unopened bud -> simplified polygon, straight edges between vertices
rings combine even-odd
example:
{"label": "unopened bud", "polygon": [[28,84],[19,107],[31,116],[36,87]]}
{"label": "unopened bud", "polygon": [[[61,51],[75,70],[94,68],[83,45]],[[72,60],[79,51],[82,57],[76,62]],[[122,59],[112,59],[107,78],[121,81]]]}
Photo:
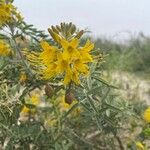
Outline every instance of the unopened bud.
{"label": "unopened bud", "polygon": [[49,28],[48,27],[48,31],[53,38],[53,31]]}
{"label": "unopened bud", "polygon": [[71,34],[75,34],[74,33],[76,30],[76,26],[74,25],[72,25],[70,30]]}
{"label": "unopened bud", "polygon": [[69,24],[69,28],[71,28],[73,24],[72,23],[71,21]]}
{"label": "unopened bud", "polygon": [[80,33],[79,31],[75,37],[76,38],[80,39],[83,34],[84,34],[84,30],[81,30]]}
{"label": "unopened bud", "polygon": [[60,32],[61,32],[61,30],[60,26],[56,25],[57,30]]}
{"label": "unopened bud", "polygon": [[59,34],[59,31],[53,26],[51,26],[51,27],[53,31],[54,32],[58,34]]}
{"label": "unopened bud", "polygon": [[65,24],[63,23],[61,23],[61,30],[64,31]]}
{"label": "unopened bud", "polygon": [[60,42],[60,38],[59,38],[58,34],[57,34],[54,32],[49,28],[48,27],[48,31],[53,39],[58,43]]}

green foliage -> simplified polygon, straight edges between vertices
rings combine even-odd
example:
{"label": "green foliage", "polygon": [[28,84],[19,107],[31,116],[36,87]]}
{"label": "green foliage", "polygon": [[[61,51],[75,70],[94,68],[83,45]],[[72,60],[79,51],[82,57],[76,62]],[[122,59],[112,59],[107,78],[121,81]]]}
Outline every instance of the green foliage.
{"label": "green foliage", "polygon": [[149,67],[150,69],[150,41],[149,37],[144,36],[143,34],[138,34],[140,35],[136,38],[132,38],[125,43],[116,43],[110,40],[100,39],[96,39],[95,44],[96,48],[98,48],[106,54],[108,54],[106,61],[106,62],[103,67],[109,70],[119,70],[133,72],[137,73],[138,72],[148,73],[150,72]]}

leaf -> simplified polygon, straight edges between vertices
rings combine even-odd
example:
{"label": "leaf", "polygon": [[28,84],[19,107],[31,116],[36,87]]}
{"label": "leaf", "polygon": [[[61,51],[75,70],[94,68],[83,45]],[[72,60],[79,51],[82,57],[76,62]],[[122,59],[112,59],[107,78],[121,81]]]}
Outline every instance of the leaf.
{"label": "leaf", "polygon": [[107,86],[112,88],[119,89],[119,88],[108,83],[108,82],[101,78],[95,77],[93,75],[92,79],[93,78],[106,85]]}
{"label": "leaf", "polygon": [[70,109],[69,109],[67,113],[66,112],[62,119],[62,121],[72,112],[79,106],[79,103],[74,104]]}

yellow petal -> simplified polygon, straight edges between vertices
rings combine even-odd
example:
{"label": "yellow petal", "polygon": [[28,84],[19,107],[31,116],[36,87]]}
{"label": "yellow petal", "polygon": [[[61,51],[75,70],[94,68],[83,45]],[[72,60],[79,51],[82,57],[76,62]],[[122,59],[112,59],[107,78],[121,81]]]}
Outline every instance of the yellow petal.
{"label": "yellow petal", "polygon": [[71,47],[76,48],[79,44],[79,40],[76,38],[75,38],[71,40],[70,45]]}
{"label": "yellow petal", "polygon": [[148,108],[144,111],[143,118],[146,122],[150,123],[150,107]]}
{"label": "yellow petal", "polygon": [[65,73],[64,81],[64,85],[65,83],[66,85],[70,83],[71,81],[72,76],[72,72],[71,69],[68,68]]}
{"label": "yellow petal", "polygon": [[82,61],[85,63],[92,62],[93,60],[92,55],[91,55],[88,53],[81,51],[80,53]]}
{"label": "yellow petal", "polygon": [[74,68],[80,72],[81,73],[87,74],[88,72],[88,66],[81,61],[83,60],[76,60],[74,63]]}
{"label": "yellow petal", "polygon": [[82,50],[81,51],[89,52],[90,51],[94,48],[94,44],[88,40],[87,41],[84,47],[80,49]]}
{"label": "yellow petal", "polygon": [[72,73],[72,81],[78,85],[79,83],[80,85],[79,74],[75,68]]}
{"label": "yellow petal", "polygon": [[66,40],[62,38],[61,41],[60,41],[63,48],[65,51],[67,49],[69,45],[68,41],[66,41]]}

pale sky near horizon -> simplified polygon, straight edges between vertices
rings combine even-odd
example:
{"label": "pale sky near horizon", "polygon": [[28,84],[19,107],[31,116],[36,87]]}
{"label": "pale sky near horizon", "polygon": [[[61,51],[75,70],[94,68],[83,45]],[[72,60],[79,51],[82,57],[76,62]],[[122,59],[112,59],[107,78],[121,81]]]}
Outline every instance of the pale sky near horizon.
{"label": "pale sky near horizon", "polygon": [[129,34],[129,32],[133,33],[144,32],[146,35],[150,35],[150,0],[35,0],[37,1],[31,0],[15,0],[15,4],[22,13],[24,15],[25,19],[28,23],[32,24],[41,29],[45,30],[51,25],[55,25],[61,22],[72,22],[77,25],[81,28],[88,28],[94,36],[104,35],[108,36],[115,37],[115,35],[120,36],[123,34]]}

